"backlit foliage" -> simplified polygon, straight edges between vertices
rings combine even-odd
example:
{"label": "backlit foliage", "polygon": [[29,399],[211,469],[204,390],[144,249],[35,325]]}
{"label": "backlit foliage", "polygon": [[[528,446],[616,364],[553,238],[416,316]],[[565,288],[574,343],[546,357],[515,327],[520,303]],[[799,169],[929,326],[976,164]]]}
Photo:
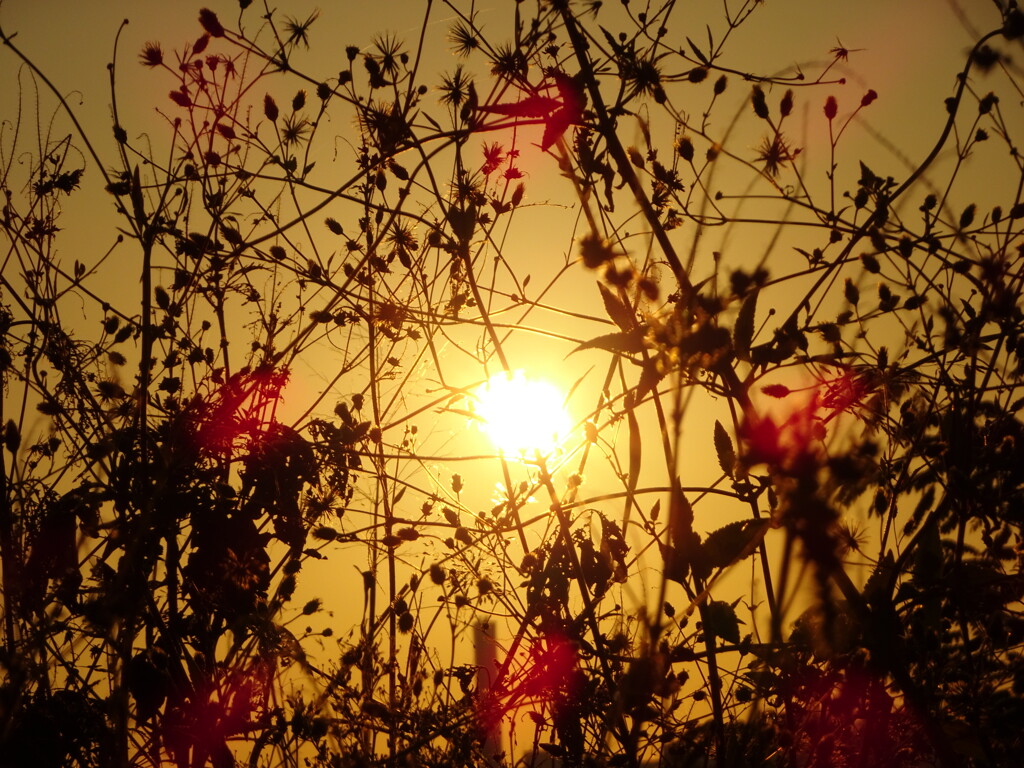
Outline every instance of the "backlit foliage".
{"label": "backlit foliage", "polygon": [[[989,9],[988,31],[966,53],[937,125],[922,125],[912,164],[864,139],[884,84],[855,91],[842,77],[859,52],[823,37],[824,62],[771,74],[736,66],[732,44],[762,11],[758,2],[727,3],[695,27],[690,3],[500,2],[486,14],[470,2],[425,3],[421,38],[406,40],[388,31],[357,41],[321,33],[317,11],[289,14],[244,0],[240,8],[200,9],[190,44],[153,39],[113,64],[110,132],[81,134],[75,105],[5,28],[4,76],[23,66],[21,106],[0,135],[3,247],[0,308],[3,443],[0,488],[0,766],[465,765],[668,766],[1007,765],[1023,751],[1024,427],[1019,417],[1024,361],[1024,213],[1018,50],[1024,24],[1017,6]],[[508,456],[483,445],[474,390],[495,375],[532,365],[559,370],[576,423],[558,447]],[[77,241],[64,216],[77,205],[94,212],[100,229]],[[123,68],[141,69],[151,87],[123,94]],[[329,72],[309,63],[320,46],[336,51]],[[490,635],[498,651],[490,661],[471,652]]]}

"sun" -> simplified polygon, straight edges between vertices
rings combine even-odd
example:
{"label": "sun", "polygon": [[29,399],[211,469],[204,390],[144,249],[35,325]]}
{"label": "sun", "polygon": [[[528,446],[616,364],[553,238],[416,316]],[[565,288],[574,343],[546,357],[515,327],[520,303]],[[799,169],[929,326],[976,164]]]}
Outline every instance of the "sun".
{"label": "sun", "polygon": [[543,455],[551,453],[570,431],[571,421],[564,405],[564,397],[559,388],[550,382],[527,378],[521,369],[510,374],[500,371],[476,391],[476,412],[482,421],[482,427],[496,447],[505,455],[530,454],[537,452]]}

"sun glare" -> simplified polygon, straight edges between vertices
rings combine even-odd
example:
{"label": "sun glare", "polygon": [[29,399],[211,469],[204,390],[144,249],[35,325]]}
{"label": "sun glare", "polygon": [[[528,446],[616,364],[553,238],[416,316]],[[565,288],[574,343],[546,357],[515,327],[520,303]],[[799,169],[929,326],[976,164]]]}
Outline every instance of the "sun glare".
{"label": "sun glare", "polygon": [[478,389],[476,412],[483,422],[483,428],[497,448],[506,455],[539,452],[543,454],[550,453],[569,432],[571,423],[563,402],[563,395],[557,387],[549,382],[529,379],[519,370],[510,375],[503,372],[497,374]]}

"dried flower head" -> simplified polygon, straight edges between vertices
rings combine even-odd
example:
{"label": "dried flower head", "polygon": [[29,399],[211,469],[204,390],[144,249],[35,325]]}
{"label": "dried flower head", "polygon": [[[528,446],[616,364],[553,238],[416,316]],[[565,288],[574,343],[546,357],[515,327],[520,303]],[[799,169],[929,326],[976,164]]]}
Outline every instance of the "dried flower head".
{"label": "dried flower head", "polygon": [[491,64],[491,74],[500,77],[513,78],[524,75],[528,69],[526,55],[520,47],[510,44],[505,44],[496,47]]}
{"label": "dried flower head", "polygon": [[595,269],[614,259],[619,255],[612,246],[610,242],[594,234],[589,234],[580,239],[580,251],[584,265],[591,269]]}
{"label": "dried flower head", "polygon": [[838,108],[836,98],[833,96],[829,96],[824,107],[824,113],[827,119],[830,121],[836,117]]}
{"label": "dried flower head", "polygon": [[762,119],[767,119],[769,116],[769,110],[766,101],[766,97],[763,89],[759,86],[755,85],[752,90],[752,104],[755,114]]}
{"label": "dried flower head", "polygon": [[376,51],[374,57],[383,75],[393,78],[398,75],[400,67],[407,62],[408,56],[402,49],[402,42],[391,33],[374,37],[373,44]]}
{"label": "dried flower head", "polygon": [[293,113],[284,119],[281,131],[282,142],[287,146],[295,145],[301,143],[310,130],[310,126],[309,121]]}
{"label": "dried flower head", "polygon": [[206,33],[215,38],[221,37],[225,37],[225,30],[214,12],[207,8],[202,8],[199,13],[199,21]]}
{"label": "dried flower head", "polygon": [[163,54],[161,46],[158,42],[147,42],[144,46],[140,55],[140,60],[143,65],[149,67],[155,67],[163,65]]}
{"label": "dried flower head", "polygon": [[504,161],[505,153],[501,144],[497,142],[492,143],[485,143],[483,147],[484,161],[481,171],[485,176],[488,176],[496,171]]}
{"label": "dried flower head", "polygon": [[170,91],[169,96],[177,105],[187,108],[192,107],[192,102],[190,97],[184,89],[177,91]]}
{"label": "dried flower head", "polygon": [[279,110],[277,104],[270,94],[266,94],[264,98],[264,113],[268,120],[275,122],[279,115]]}
{"label": "dried flower head", "polygon": [[792,112],[793,104],[793,93],[792,89],[787,89],[780,103],[780,113],[782,117],[787,117]]}
{"label": "dried flower head", "polygon": [[307,49],[309,48],[309,42],[308,35],[311,25],[318,19],[319,11],[314,11],[305,21],[299,22],[295,17],[286,17],[284,25],[288,43],[296,45],[300,44]]}
{"label": "dried flower head", "polygon": [[387,238],[392,245],[399,250],[410,251],[415,251],[418,247],[418,242],[411,228],[396,223],[393,227]]}
{"label": "dried flower head", "polygon": [[462,57],[468,56],[471,52],[480,46],[480,41],[474,29],[465,22],[461,21],[452,28],[449,34],[449,38],[456,54]]}
{"label": "dried flower head", "polygon": [[692,140],[687,136],[682,136],[677,140],[676,147],[678,155],[686,162],[692,162],[694,155],[694,146]]}
{"label": "dried flower head", "polygon": [[758,160],[764,163],[764,172],[773,178],[778,176],[781,166],[793,159],[796,153],[791,150],[782,134],[777,132],[771,137],[764,137],[758,151]]}
{"label": "dried flower head", "polygon": [[453,73],[442,77],[442,83],[440,87],[442,103],[458,108],[468,97],[471,80],[461,65],[457,65]]}

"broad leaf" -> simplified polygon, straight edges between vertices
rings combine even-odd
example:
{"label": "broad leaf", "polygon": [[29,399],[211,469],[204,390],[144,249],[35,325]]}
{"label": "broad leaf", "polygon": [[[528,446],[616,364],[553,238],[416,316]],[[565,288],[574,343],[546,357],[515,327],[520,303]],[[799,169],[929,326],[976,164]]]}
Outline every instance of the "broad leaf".
{"label": "broad leaf", "polygon": [[722,568],[731,564],[742,555],[745,549],[760,531],[763,523],[757,521],[750,520],[731,523],[709,534],[704,543],[704,555],[710,568]]}
{"label": "broad leaf", "polygon": [[710,601],[702,608],[701,615],[704,632],[733,643],[738,643],[740,639],[739,628],[739,620],[733,607],[728,603],[720,601]]}

